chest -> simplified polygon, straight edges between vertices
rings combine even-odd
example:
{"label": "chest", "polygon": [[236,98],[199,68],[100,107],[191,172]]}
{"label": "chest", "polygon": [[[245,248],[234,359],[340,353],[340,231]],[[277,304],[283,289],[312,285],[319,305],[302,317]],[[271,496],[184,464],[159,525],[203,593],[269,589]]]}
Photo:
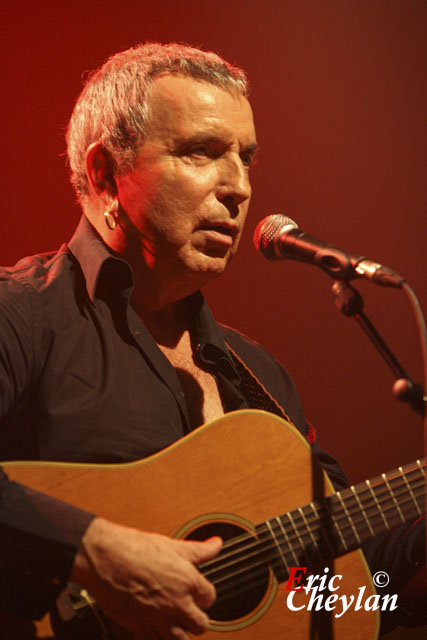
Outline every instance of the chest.
{"label": "chest", "polygon": [[160,345],[158,346],[171,363],[174,368],[179,379],[184,393],[192,427],[194,427],[212,420],[224,414],[224,411],[216,379],[213,375],[199,366],[194,356],[192,347],[188,336],[185,336],[175,348],[171,348]]}
{"label": "chest", "polygon": [[[46,334],[46,345],[43,344],[43,371],[31,384],[32,391],[16,409],[3,419],[3,434],[10,434],[10,439],[0,438],[0,455],[5,459],[22,458],[23,441],[28,447],[24,457],[76,461],[105,462],[121,462],[145,457],[162,449],[183,436],[189,430],[224,413],[215,378],[195,364],[189,341],[178,349],[159,349],[138,318],[132,316],[124,328],[117,322],[113,322],[107,306],[99,303],[94,307],[88,308],[86,314],[76,313],[53,332]],[[135,339],[129,339],[129,330]]]}

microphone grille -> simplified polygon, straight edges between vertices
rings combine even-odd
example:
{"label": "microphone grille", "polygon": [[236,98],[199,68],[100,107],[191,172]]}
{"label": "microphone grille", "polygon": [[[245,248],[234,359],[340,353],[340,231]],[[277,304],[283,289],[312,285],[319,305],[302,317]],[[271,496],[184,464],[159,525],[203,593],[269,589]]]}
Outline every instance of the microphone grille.
{"label": "microphone grille", "polygon": [[[274,239],[277,233],[292,229],[298,229],[298,224],[290,218],[284,215],[278,214],[273,214],[268,216],[259,222],[254,232],[253,238],[253,242],[257,251],[258,251],[270,259],[276,258],[274,250]],[[270,254],[272,249],[272,254]]]}

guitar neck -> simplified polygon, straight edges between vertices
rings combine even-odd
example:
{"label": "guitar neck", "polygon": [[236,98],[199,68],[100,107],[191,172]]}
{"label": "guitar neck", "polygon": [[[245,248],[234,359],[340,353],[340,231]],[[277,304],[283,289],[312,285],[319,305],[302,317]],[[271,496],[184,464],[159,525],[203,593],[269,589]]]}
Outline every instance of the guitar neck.
{"label": "guitar neck", "polygon": [[392,530],[397,526],[423,515],[425,511],[425,460],[418,461],[341,491],[268,521],[258,527],[259,535],[272,538],[278,552],[274,562],[276,572],[286,575],[290,567],[320,564],[331,558],[340,556],[359,547],[366,541]]}

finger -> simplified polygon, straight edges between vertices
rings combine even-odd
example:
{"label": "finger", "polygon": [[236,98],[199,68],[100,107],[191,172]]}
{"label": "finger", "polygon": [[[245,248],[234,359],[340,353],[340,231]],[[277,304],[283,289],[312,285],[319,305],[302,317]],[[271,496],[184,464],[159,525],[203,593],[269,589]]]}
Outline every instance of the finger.
{"label": "finger", "polygon": [[203,611],[192,601],[186,608],[185,613],[185,621],[180,622],[182,628],[196,635],[199,635],[205,632],[208,628],[209,622],[209,618],[207,614]]}
{"label": "finger", "polygon": [[178,627],[175,627],[171,629],[171,639],[176,640],[189,640],[188,634],[182,629]]}
{"label": "finger", "polygon": [[206,579],[202,574],[198,573],[194,582],[194,586],[191,590],[191,594],[196,605],[202,609],[207,609],[212,606],[216,599],[216,590],[213,584]]}
{"label": "finger", "polygon": [[194,541],[177,541],[180,543],[179,550],[181,555],[194,564],[199,564],[207,561],[215,557],[220,552],[223,542],[221,538],[215,536],[202,542]]}

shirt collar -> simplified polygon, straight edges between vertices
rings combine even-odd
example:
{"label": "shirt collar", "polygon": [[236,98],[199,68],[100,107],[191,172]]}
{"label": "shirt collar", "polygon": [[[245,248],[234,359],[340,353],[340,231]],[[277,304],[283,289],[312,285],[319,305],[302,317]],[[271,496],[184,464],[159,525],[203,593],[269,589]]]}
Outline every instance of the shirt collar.
{"label": "shirt collar", "polygon": [[79,263],[85,278],[87,291],[91,301],[94,303],[96,295],[104,276],[108,272],[110,278],[113,270],[117,276],[115,279],[116,285],[122,291],[127,288],[131,289],[133,286],[133,278],[131,269],[128,263],[113,254],[97,233],[88,220],[85,215],[83,215],[73,236],[68,245],[70,252],[75,256]]}
{"label": "shirt collar", "polygon": [[[110,289],[113,282],[118,293],[127,290],[129,296],[133,283],[133,277],[130,265],[122,259],[113,254],[89,222],[85,215],[83,215],[73,236],[68,245],[70,251],[78,261],[85,277],[87,292],[93,304],[98,292],[102,289],[103,281],[107,278],[109,282],[104,285]],[[196,348],[202,361],[207,365],[217,365],[219,360],[227,371],[228,377],[233,378],[239,377],[219,326],[216,322],[201,292],[196,292],[188,298],[195,319],[194,330],[197,343]]]}
{"label": "shirt collar", "polygon": [[203,363],[208,366],[220,366],[226,377],[238,383],[240,379],[226,343],[220,326],[215,320],[206,301],[200,292],[196,292],[189,300],[194,312],[195,323],[194,328],[195,335],[197,342],[197,350],[200,358]]}

